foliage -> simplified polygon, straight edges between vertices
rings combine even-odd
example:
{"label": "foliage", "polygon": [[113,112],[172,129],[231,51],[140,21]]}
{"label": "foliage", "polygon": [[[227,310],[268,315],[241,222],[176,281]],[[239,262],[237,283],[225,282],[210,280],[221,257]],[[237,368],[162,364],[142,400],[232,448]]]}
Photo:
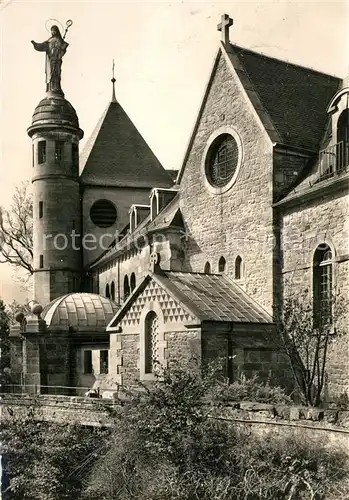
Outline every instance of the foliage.
{"label": "foliage", "polygon": [[6,307],[3,301],[0,298],[0,384],[4,378],[4,369],[9,366],[10,362],[9,361],[9,343],[8,338],[10,321],[9,320],[8,312],[6,311]]}
{"label": "foliage", "polygon": [[7,310],[7,314],[9,322],[10,325],[14,325],[16,322],[15,318],[16,314],[20,312],[24,314],[26,316],[31,313],[31,312],[28,300],[27,300],[22,304],[15,300],[14,300],[9,304],[8,305]]}
{"label": "foliage", "polygon": [[320,406],[325,380],[325,372],[329,349],[332,343],[345,334],[345,329],[342,324],[345,313],[344,299],[339,294],[331,300],[332,313],[314,320],[313,306],[309,298],[307,289],[303,294],[286,297],[283,302],[282,310],[278,311],[277,326],[282,348],[289,358],[295,381],[301,397],[302,403],[311,406]]}
{"label": "foliage", "polygon": [[16,313],[21,312],[26,316],[30,311],[28,302],[21,304],[14,300],[14,301],[6,307],[4,303],[0,298],[0,384],[4,383],[5,385],[9,383],[11,378],[10,373],[10,342],[8,337],[10,328],[11,325],[15,324],[15,317]]}
{"label": "foliage", "polygon": [[213,500],[251,500],[266,499],[293,500],[322,499],[333,490],[348,473],[347,459],[341,453],[326,451],[323,444],[313,443],[307,438],[299,439],[295,436],[284,438],[271,435],[267,438],[253,437],[229,422],[214,418],[214,408],[207,404],[207,395],[216,383],[207,373],[202,376],[195,370],[181,370],[176,366],[163,372],[160,381],[138,393],[130,393],[128,401],[115,417],[115,423],[107,451],[97,461],[88,479],[83,495],[84,500],[148,499],[153,500]]}
{"label": "foliage", "polygon": [[269,381],[265,383],[259,380],[257,374],[251,378],[247,378],[243,373],[238,380],[230,384],[229,382],[225,380],[218,383],[212,395],[214,401],[225,403],[236,401],[249,401],[274,404],[292,404],[292,399],[287,394],[285,389],[278,386],[271,385]]}
{"label": "foliage", "polygon": [[4,207],[0,207],[0,263],[7,263],[13,266],[17,269],[23,269],[28,279],[33,273],[33,219],[32,196],[29,187],[29,182],[24,182],[17,187],[12,199],[12,204],[9,210],[5,209]]}
{"label": "foliage", "polygon": [[5,469],[10,481],[5,497],[11,500],[70,500],[74,498],[79,498],[82,481],[80,470],[82,465],[86,468],[100,448],[104,445],[107,431],[93,429],[71,424],[67,425],[50,424],[43,422],[36,422],[30,415],[26,418],[15,418],[3,421],[1,426],[0,441],[2,445],[2,453],[6,455]]}

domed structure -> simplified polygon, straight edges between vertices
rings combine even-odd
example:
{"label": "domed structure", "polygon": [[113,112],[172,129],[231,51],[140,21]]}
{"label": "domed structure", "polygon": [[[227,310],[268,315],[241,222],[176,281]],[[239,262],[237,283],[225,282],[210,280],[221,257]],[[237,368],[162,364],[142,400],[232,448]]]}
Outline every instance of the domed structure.
{"label": "domed structure", "polygon": [[32,124],[28,129],[28,133],[30,136],[41,128],[46,128],[47,124],[51,128],[53,124],[60,127],[71,129],[78,130],[81,139],[83,135],[83,131],[79,127],[79,123],[77,114],[74,108],[63,96],[57,95],[51,95],[48,93],[44,99],[42,99],[36,107],[33,114],[32,120]]}
{"label": "domed structure", "polygon": [[102,329],[104,330],[120,307],[114,302],[106,298],[96,294],[88,293],[71,293],[58,298],[49,303],[43,310],[42,317],[46,322],[48,328],[52,330],[62,329],[67,330],[72,327],[75,331],[80,330],[86,331],[92,328],[95,330]]}

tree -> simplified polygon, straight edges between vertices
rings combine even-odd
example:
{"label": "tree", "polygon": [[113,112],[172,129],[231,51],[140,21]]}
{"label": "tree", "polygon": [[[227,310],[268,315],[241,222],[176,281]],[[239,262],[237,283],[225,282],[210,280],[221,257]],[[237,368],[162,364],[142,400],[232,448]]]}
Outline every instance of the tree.
{"label": "tree", "polygon": [[4,369],[9,367],[10,363],[9,356],[9,346],[8,337],[10,321],[5,305],[2,299],[0,299],[0,383],[4,377]]}
{"label": "tree", "polygon": [[12,203],[10,209],[8,210],[0,206],[0,263],[6,263],[16,267],[14,268],[24,270],[28,279],[33,273],[33,217],[32,196],[29,187],[29,182],[24,182],[19,186],[17,186],[12,199]]}
{"label": "tree", "polygon": [[80,473],[81,466],[94,459],[94,453],[100,449],[109,433],[107,429],[91,428],[73,424],[52,424],[45,422],[39,422],[34,419],[33,414],[29,409],[27,417],[20,417],[15,415],[10,419],[2,419],[0,432],[1,452],[5,457],[4,468],[8,483],[4,498],[11,500],[67,500],[80,498],[83,477]]}
{"label": "tree", "polygon": [[22,312],[24,315],[28,315],[30,311],[29,303],[20,304],[15,300],[6,307],[4,302],[0,298],[0,383],[8,384],[11,378],[10,373],[10,344],[8,336],[10,330],[10,326],[16,323],[15,316],[18,312]]}
{"label": "tree", "polygon": [[321,402],[324,388],[326,368],[330,346],[347,332],[344,324],[345,306],[345,299],[338,294],[330,299],[331,311],[326,311],[326,314],[319,314],[319,311],[315,311],[307,289],[303,293],[291,295],[285,298],[278,312],[276,321],[282,349],[288,357],[294,377],[295,382],[301,397],[302,403],[311,406],[318,406]]}
{"label": "tree", "polygon": [[8,320],[10,325],[12,325],[16,323],[15,317],[17,313],[22,313],[26,316],[32,313],[27,299],[24,304],[22,304],[15,300],[14,300],[9,304],[8,304],[6,312],[7,314]]}

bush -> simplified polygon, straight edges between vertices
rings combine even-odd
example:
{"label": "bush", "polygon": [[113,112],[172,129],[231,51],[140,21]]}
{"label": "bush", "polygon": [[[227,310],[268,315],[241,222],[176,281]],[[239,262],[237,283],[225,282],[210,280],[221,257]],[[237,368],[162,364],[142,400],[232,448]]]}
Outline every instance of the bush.
{"label": "bush", "polygon": [[242,375],[239,379],[231,384],[225,381],[217,384],[213,396],[217,402],[227,403],[233,401],[249,401],[274,404],[292,404],[292,399],[286,393],[285,389],[278,386],[272,386],[268,381],[265,383],[259,380],[257,376],[255,376],[249,379]]}
{"label": "bush", "polygon": [[[284,438],[271,435],[267,438],[252,437],[232,423],[210,418],[210,407],[206,405],[207,395],[213,392],[217,384],[210,376],[201,377],[193,370],[182,371],[176,367],[163,373],[163,380],[132,397],[116,418],[112,438],[107,452],[97,462],[87,482],[83,497],[87,500],[147,499],[152,500],[260,500],[292,500],[325,499],[348,475],[348,465],[346,457],[340,453],[327,451],[325,445],[294,437]],[[271,394],[278,399],[270,388],[264,394],[259,383],[255,380],[248,383],[261,398],[271,398]],[[235,393],[241,397],[245,390],[240,388],[241,383]]]}
{"label": "bush", "polygon": [[9,500],[68,500],[79,497],[82,486],[80,471],[82,466],[85,474],[94,455],[105,443],[106,431],[71,424],[61,425],[35,421],[29,413],[27,418],[14,418],[2,421],[0,438],[2,453],[5,457],[5,473],[9,481],[5,498]]}

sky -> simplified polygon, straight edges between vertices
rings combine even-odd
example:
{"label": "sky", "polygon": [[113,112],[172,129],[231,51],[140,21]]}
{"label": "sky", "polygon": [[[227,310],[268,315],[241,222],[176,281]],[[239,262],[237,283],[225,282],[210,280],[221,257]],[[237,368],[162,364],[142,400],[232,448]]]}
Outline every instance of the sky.
{"label": "sky", "polygon": [[[42,42],[48,38],[47,21],[54,18],[64,26],[68,18],[74,21],[65,38],[69,45],[62,67],[62,86],[66,97],[75,107],[85,136],[81,143],[81,149],[111,99],[112,60],[115,59],[116,97],[166,169],[176,169],[180,167],[220,40],[217,25],[222,14],[227,13],[235,20],[230,30],[230,41],[244,47],[344,78],[349,72],[349,3],[345,1],[277,1],[243,2],[162,1],[60,1],[0,0],[0,75],[0,166],[1,170],[0,193],[0,205],[9,206],[15,186],[31,177],[31,143],[26,131],[35,107],[45,94],[44,54],[34,50],[30,41]],[[0,297],[7,302],[31,297],[13,281],[13,269],[0,263]]]}

